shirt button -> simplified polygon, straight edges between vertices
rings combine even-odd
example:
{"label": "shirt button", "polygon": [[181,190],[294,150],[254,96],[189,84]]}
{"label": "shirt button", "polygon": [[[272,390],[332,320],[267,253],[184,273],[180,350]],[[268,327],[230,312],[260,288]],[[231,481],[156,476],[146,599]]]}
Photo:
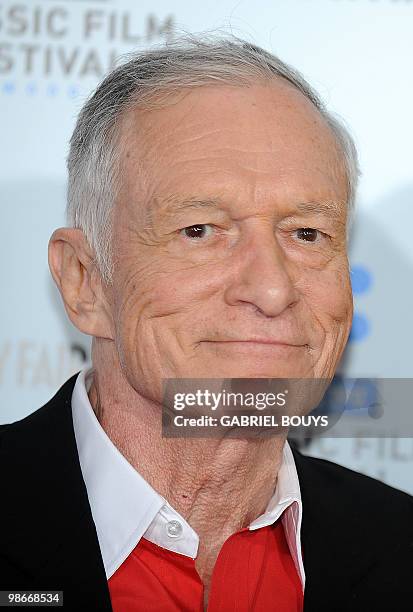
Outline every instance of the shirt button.
{"label": "shirt button", "polygon": [[167,523],[166,528],[167,533],[169,537],[173,538],[177,538],[181,536],[183,529],[182,524],[177,520],[172,520]]}

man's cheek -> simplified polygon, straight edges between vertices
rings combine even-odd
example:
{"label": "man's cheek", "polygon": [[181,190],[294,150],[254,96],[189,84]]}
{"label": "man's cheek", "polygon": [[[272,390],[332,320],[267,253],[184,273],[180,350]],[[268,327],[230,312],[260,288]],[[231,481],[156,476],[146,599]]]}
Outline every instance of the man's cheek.
{"label": "man's cheek", "polygon": [[158,307],[161,311],[169,301],[173,301],[174,297],[178,290],[172,274],[169,274],[165,271],[158,271],[154,270],[152,265],[142,266],[137,270],[130,272],[127,277],[119,285],[116,295],[119,296],[119,300],[114,303],[119,317],[132,321],[136,321],[140,316],[150,316],[156,313]]}
{"label": "man's cheek", "polygon": [[158,315],[169,314],[188,313],[188,311],[199,308],[205,309],[208,298],[217,293],[217,291],[222,290],[222,280],[223,276],[222,272],[216,273],[210,270],[202,269],[195,271],[191,269],[187,269],[169,275],[159,283],[154,284],[151,288],[151,310]]}
{"label": "man's cheek", "polygon": [[306,280],[301,289],[302,291],[312,303],[316,313],[321,317],[328,317],[334,320],[344,322],[349,319],[351,319],[353,306],[351,288],[348,272],[339,270],[317,272],[313,271],[306,276]]}

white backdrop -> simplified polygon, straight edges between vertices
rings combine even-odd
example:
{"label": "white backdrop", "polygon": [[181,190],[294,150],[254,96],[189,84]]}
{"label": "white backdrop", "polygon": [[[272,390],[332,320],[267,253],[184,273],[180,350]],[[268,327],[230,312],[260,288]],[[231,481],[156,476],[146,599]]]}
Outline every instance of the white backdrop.
{"label": "white backdrop", "polygon": [[[352,377],[412,377],[413,249],[412,245],[413,217],[412,123],[413,87],[411,63],[413,55],[413,0],[213,0],[203,3],[184,1],[82,0],[4,1],[0,2],[0,166],[2,294],[0,309],[0,422],[10,422],[29,414],[47,400],[68,376],[79,369],[88,357],[89,339],[74,330],[67,321],[47,268],[47,241],[53,229],[64,224],[66,178],[65,159],[75,118],[86,97],[120,54],[167,39],[173,26],[192,33],[220,28],[235,33],[270,50],[299,69],[318,90],[331,109],[340,114],[350,127],[358,146],[363,174],[357,203],[358,211],[350,251],[356,312],[351,339],[340,371]],[[413,439],[328,440],[314,443],[309,451],[365,472],[413,493]]]}

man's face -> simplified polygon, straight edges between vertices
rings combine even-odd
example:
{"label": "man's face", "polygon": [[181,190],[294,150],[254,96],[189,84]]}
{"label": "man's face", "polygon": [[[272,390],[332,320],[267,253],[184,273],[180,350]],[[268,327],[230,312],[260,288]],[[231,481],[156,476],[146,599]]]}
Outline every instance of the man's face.
{"label": "man's face", "polygon": [[301,377],[331,377],[343,351],[351,325],[352,300],[346,251],[346,181],[341,156],[330,130],[308,100],[289,85],[278,80],[271,84],[239,88],[222,86],[195,88],[167,107],[149,111],[131,110],[123,122],[121,133],[123,168],[121,192],[114,211],[114,282],[110,289],[116,344],[122,369],[132,387],[148,396],[158,395],[162,378]]}

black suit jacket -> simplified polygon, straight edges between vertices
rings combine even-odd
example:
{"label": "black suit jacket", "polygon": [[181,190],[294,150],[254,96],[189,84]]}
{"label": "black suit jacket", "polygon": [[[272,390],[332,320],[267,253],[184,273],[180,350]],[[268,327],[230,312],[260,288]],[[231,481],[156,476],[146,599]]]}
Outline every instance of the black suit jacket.
{"label": "black suit jacket", "polygon": [[[74,375],[46,405],[24,419],[0,428],[0,590],[64,590],[64,610],[111,611],[109,592],[96,532],[80,467],[74,434],[71,410],[71,397],[76,377]],[[294,450],[303,503],[302,547],[306,578],[304,612],[409,611],[413,609],[413,498],[380,482],[327,461],[307,457]]]}

